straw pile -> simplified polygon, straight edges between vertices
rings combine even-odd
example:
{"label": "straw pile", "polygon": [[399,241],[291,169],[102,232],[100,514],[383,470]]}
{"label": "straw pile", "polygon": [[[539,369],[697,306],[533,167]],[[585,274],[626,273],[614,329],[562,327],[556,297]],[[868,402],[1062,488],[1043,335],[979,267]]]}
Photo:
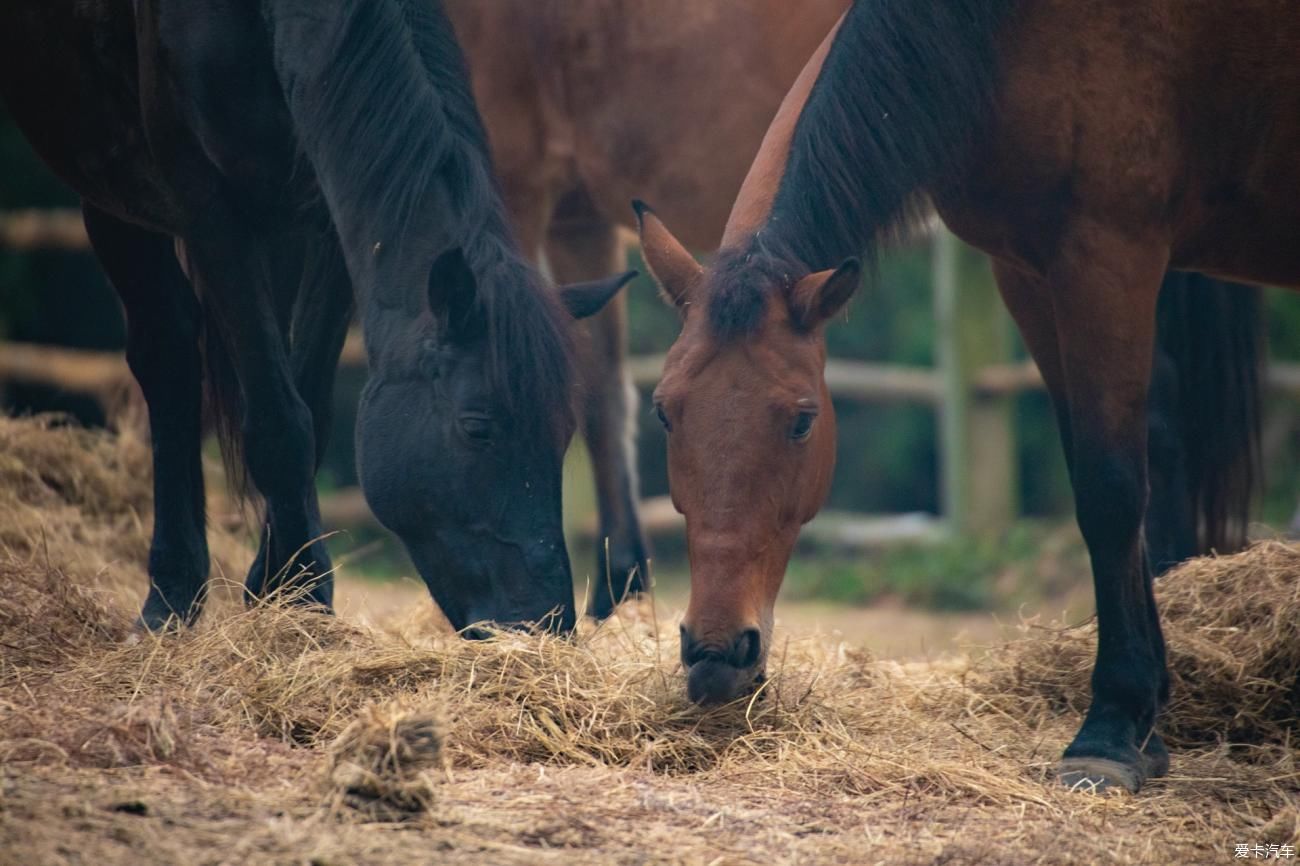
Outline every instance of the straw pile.
{"label": "straw pile", "polygon": [[[1209,557],[1191,561],[1158,581],[1157,593],[1163,617],[1172,681],[1172,703],[1161,730],[1170,746],[1191,746],[1221,743],[1285,743],[1296,730],[1300,710],[1300,548],[1276,541],[1260,543],[1244,554],[1223,559]],[[1086,711],[1096,635],[1095,622],[1078,627],[1051,631],[998,649],[997,664],[989,665],[988,691],[1002,698],[1008,712],[1048,715]]]}
{"label": "straw pile", "polygon": [[436,792],[430,772],[442,765],[443,736],[439,720],[427,710],[414,709],[399,702],[388,706],[372,705],[362,711],[331,747],[330,791],[336,805],[345,805],[376,821],[401,821],[428,811],[433,805]]}
{"label": "straw pile", "polygon": [[[9,560],[42,569],[54,565],[75,583],[138,598],[143,596],[141,575],[148,558],[152,503],[150,446],[131,432],[118,437],[79,428],[62,416],[45,415],[26,419],[0,418],[0,548]],[[215,576],[242,577],[250,557],[240,538],[218,526],[208,532]]]}
{"label": "straw pile", "polygon": [[[0,862],[368,863],[443,862],[931,863],[1155,863],[1228,861],[1236,844],[1298,844],[1300,777],[1289,737],[1295,714],[1295,552],[1268,544],[1240,556],[1192,563],[1164,583],[1176,695],[1165,728],[1179,745],[1173,775],[1132,798],[1075,796],[1050,783],[1050,768],[1080,719],[1091,639],[1087,629],[1047,630],[987,654],[908,666],[875,658],[816,636],[778,637],[769,681],[756,698],[703,713],[685,701],[672,620],[659,621],[650,605],[629,607],[603,626],[584,625],[573,639],[511,634],[472,644],[438,631],[430,606],[371,628],[273,605],[247,610],[221,605],[184,635],[132,636],[128,622],[139,597],[120,580],[143,560],[111,561],[98,570],[70,524],[98,544],[112,531],[143,532],[141,473],[124,472],[122,499],[41,491],[46,472],[29,451],[3,478],[27,478],[27,497],[52,496],[48,518],[0,550],[0,848]],[[46,459],[118,466],[115,440],[33,422],[0,422],[0,440],[24,437],[14,427],[31,427]],[[41,530],[56,543],[34,544]]]}

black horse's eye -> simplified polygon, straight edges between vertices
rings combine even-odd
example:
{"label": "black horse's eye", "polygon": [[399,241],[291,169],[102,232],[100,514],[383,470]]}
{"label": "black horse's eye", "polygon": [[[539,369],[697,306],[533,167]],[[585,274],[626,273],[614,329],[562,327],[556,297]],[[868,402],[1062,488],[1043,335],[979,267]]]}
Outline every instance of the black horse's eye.
{"label": "black horse's eye", "polygon": [[483,415],[462,415],[459,420],[461,429],[467,438],[475,442],[489,442],[493,435],[493,425],[490,417]]}
{"label": "black horse's eye", "polygon": [[804,410],[798,414],[790,432],[790,438],[796,441],[804,441],[811,435],[812,428],[817,416],[816,411]]}
{"label": "black horse's eye", "polygon": [[656,404],[654,408],[656,414],[660,422],[666,431],[671,432],[672,426],[661,404]]}

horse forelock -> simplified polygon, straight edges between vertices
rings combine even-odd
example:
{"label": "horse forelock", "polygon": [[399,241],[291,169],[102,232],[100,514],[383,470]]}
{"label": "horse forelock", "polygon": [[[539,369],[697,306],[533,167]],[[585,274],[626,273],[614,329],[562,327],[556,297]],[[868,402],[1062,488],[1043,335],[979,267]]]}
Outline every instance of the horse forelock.
{"label": "horse forelock", "polygon": [[742,244],[722,250],[709,268],[706,284],[708,313],[710,329],[715,337],[724,340],[750,335],[758,331],[774,298],[784,299],[785,294],[795,281],[807,273],[807,268],[801,265],[785,251],[765,243],[760,234],[746,239]]}

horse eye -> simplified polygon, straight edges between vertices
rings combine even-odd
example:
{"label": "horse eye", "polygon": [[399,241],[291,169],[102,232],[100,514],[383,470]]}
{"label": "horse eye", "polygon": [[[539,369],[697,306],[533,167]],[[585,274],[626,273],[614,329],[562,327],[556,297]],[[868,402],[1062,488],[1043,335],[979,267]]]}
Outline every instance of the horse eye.
{"label": "horse eye", "polygon": [[462,415],[459,420],[462,432],[471,440],[477,442],[487,442],[492,439],[493,431],[492,421],[489,417],[481,415]]}
{"label": "horse eye", "polygon": [[811,411],[801,411],[796,418],[790,433],[790,438],[796,441],[805,441],[810,435],[818,413]]}
{"label": "horse eye", "polygon": [[657,416],[662,425],[666,431],[671,432],[672,426],[661,404],[656,404],[654,408]]}

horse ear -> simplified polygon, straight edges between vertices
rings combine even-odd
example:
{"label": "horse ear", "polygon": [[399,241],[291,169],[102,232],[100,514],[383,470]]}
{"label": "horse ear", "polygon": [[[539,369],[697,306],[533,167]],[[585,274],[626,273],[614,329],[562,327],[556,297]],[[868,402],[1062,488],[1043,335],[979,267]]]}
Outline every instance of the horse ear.
{"label": "horse ear", "polygon": [[465,333],[472,323],[477,307],[477,283],[460,247],[454,247],[439,255],[431,267],[428,278],[428,298],[430,309],[437,320],[453,335]]}
{"label": "horse ear", "polygon": [[621,288],[638,275],[637,271],[631,270],[607,279],[570,284],[560,288],[560,299],[574,320],[584,319],[597,313],[608,303]]}
{"label": "horse ear", "polygon": [[848,301],[861,282],[861,264],[857,258],[849,258],[832,270],[824,270],[810,274],[797,282],[792,289],[790,300],[791,317],[800,328],[811,329],[833,317]]}
{"label": "horse ear", "polygon": [[703,269],[694,258],[669,231],[653,211],[642,201],[634,199],[632,206],[637,215],[642,254],[644,261],[666,300],[670,301],[683,316],[689,303],[692,289],[703,273]]}

